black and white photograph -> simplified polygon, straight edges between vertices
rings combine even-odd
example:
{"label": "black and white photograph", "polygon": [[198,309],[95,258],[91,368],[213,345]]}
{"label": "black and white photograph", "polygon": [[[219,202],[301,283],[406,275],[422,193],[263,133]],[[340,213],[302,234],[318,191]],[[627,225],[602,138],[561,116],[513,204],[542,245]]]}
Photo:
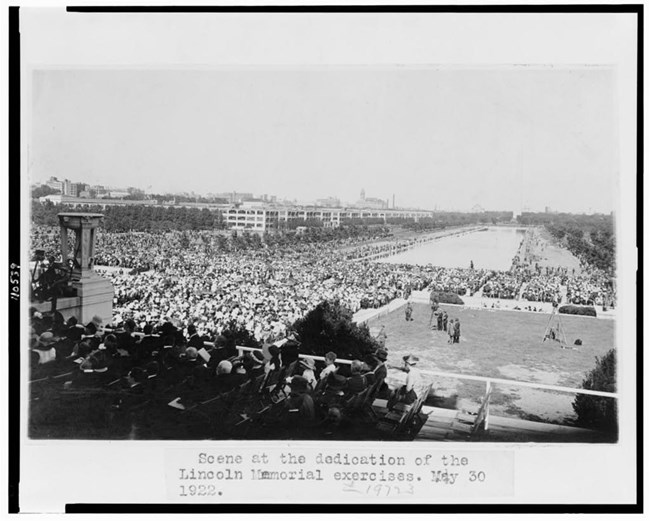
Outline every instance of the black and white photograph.
{"label": "black and white photograph", "polygon": [[[161,483],[178,480],[178,501],[228,501],[229,487],[302,487],[325,483],[337,502],[430,501],[423,482],[448,485],[493,477],[455,454],[483,454],[507,475],[484,490],[504,501],[633,503],[636,423],[636,339],[637,13],[223,13],[92,12],[21,7],[20,148],[20,205],[20,365],[9,369],[21,373],[21,465],[32,465],[32,479],[47,448],[98,457],[111,470],[114,450],[124,450],[123,471],[140,450],[160,451]],[[562,493],[521,487],[522,464],[543,465],[545,461],[568,468]],[[306,457],[293,451],[239,470],[237,455],[215,467],[225,447],[305,448]],[[617,476],[585,492],[608,457],[627,471]],[[169,473],[178,456],[165,446],[198,452]],[[332,464],[356,471],[336,485]],[[164,491],[136,499],[130,490],[127,501],[164,501]],[[87,502],[118,502],[97,492]],[[296,502],[318,500],[285,495],[277,500]],[[212,497],[198,499],[200,486]]]}

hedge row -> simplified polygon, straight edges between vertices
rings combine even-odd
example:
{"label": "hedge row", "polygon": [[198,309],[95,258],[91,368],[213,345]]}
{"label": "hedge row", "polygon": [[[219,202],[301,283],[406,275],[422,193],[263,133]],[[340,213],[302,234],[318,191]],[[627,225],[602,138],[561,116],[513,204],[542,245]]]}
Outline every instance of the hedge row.
{"label": "hedge row", "polygon": [[458,294],[451,292],[438,292],[437,294],[440,303],[447,304],[453,304],[464,305],[464,302]]}
{"label": "hedge row", "polygon": [[559,307],[559,313],[566,314],[587,316],[596,317],[597,313],[594,307],[581,306],[573,305],[566,305]]}

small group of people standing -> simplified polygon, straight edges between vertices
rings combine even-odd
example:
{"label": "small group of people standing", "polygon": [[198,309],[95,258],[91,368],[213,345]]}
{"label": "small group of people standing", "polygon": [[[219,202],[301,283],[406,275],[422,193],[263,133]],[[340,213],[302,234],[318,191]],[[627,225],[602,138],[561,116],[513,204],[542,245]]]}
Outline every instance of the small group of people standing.
{"label": "small group of people standing", "polygon": [[448,322],[447,330],[449,337],[448,343],[452,344],[460,342],[460,321],[457,317]]}
{"label": "small group of people standing", "polygon": [[433,330],[444,331],[448,333],[449,337],[448,343],[452,344],[460,342],[460,335],[461,331],[460,326],[460,320],[457,318],[450,319],[446,311],[444,310],[439,310],[434,312],[436,319],[435,323],[432,327]]}

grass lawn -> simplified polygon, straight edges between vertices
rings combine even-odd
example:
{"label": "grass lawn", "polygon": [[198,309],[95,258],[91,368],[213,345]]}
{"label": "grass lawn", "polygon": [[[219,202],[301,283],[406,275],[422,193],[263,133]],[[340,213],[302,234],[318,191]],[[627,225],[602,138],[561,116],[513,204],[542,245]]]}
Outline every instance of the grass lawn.
{"label": "grass lawn", "polygon": [[[368,325],[373,333],[385,324],[387,336],[386,345],[389,351],[389,364],[399,365],[402,356],[411,353],[420,356],[420,369],[476,375],[579,388],[586,372],[595,367],[595,357],[601,357],[614,346],[614,320],[608,320],[562,315],[561,320],[569,345],[579,337],[584,344],[576,349],[561,349],[558,343],[542,340],[550,314],[470,309],[457,306],[442,305],[451,318],[459,318],[461,323],[461,344],[447,344],[447,333],[429,330],[430,307],[424,304],[413,304],[413,321],[406,323],[403,309],[371,321]],[[491,404],[491,414],[564,423],[570,423],[575,418],[571,404],[575,395],[508,386],[500,384],[494,389]],[[484,383],[436,378],[434,382],[435,396],[437,400],[446,400],[449,405],[474,411],[484,391]]]}

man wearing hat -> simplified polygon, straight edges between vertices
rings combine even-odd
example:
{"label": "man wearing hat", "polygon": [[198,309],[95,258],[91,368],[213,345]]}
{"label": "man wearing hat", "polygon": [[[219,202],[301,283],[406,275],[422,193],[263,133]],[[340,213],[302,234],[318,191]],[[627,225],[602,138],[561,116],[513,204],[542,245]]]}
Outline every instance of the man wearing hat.
{"label": "man wearing hat", "polygon": [[144,335],[140,340],[135,350],[136,354],[142,359],[148,359],[154,351],[159,351],[162,347],[162,338],[158,336],[153,336],[153,326],[148,323],[143,328]]}
{"label": "man wearing hat", "polygon": [[347,388],[347,380],[344,376],[332,373],[327,377],[326,386],[321,398],[319,400],[320,403],[328,407],[340,406],[344,403],[344,399]]}
{"label": "man wearing hat", "polygon": [[308,380],[301,376],[296,376],[292,378],[290,385],[290,394],[286,401],[285,410],[288,413],[289,423],[298,426],[307,426],[311,425],[315,418],[315,405],[312,396],[308,393],[310,392]]}
{"label": "man wearing hat", "polygon": [[[377,352],[373,355],[377,363],[373,370],[375,382],[379,381],[383,382],[387,375],[387,368],[385,364],[387,360],[388,353],[386,349],[381,348],[376,351]],[[382,384],[378,384],[380,388]]]}

